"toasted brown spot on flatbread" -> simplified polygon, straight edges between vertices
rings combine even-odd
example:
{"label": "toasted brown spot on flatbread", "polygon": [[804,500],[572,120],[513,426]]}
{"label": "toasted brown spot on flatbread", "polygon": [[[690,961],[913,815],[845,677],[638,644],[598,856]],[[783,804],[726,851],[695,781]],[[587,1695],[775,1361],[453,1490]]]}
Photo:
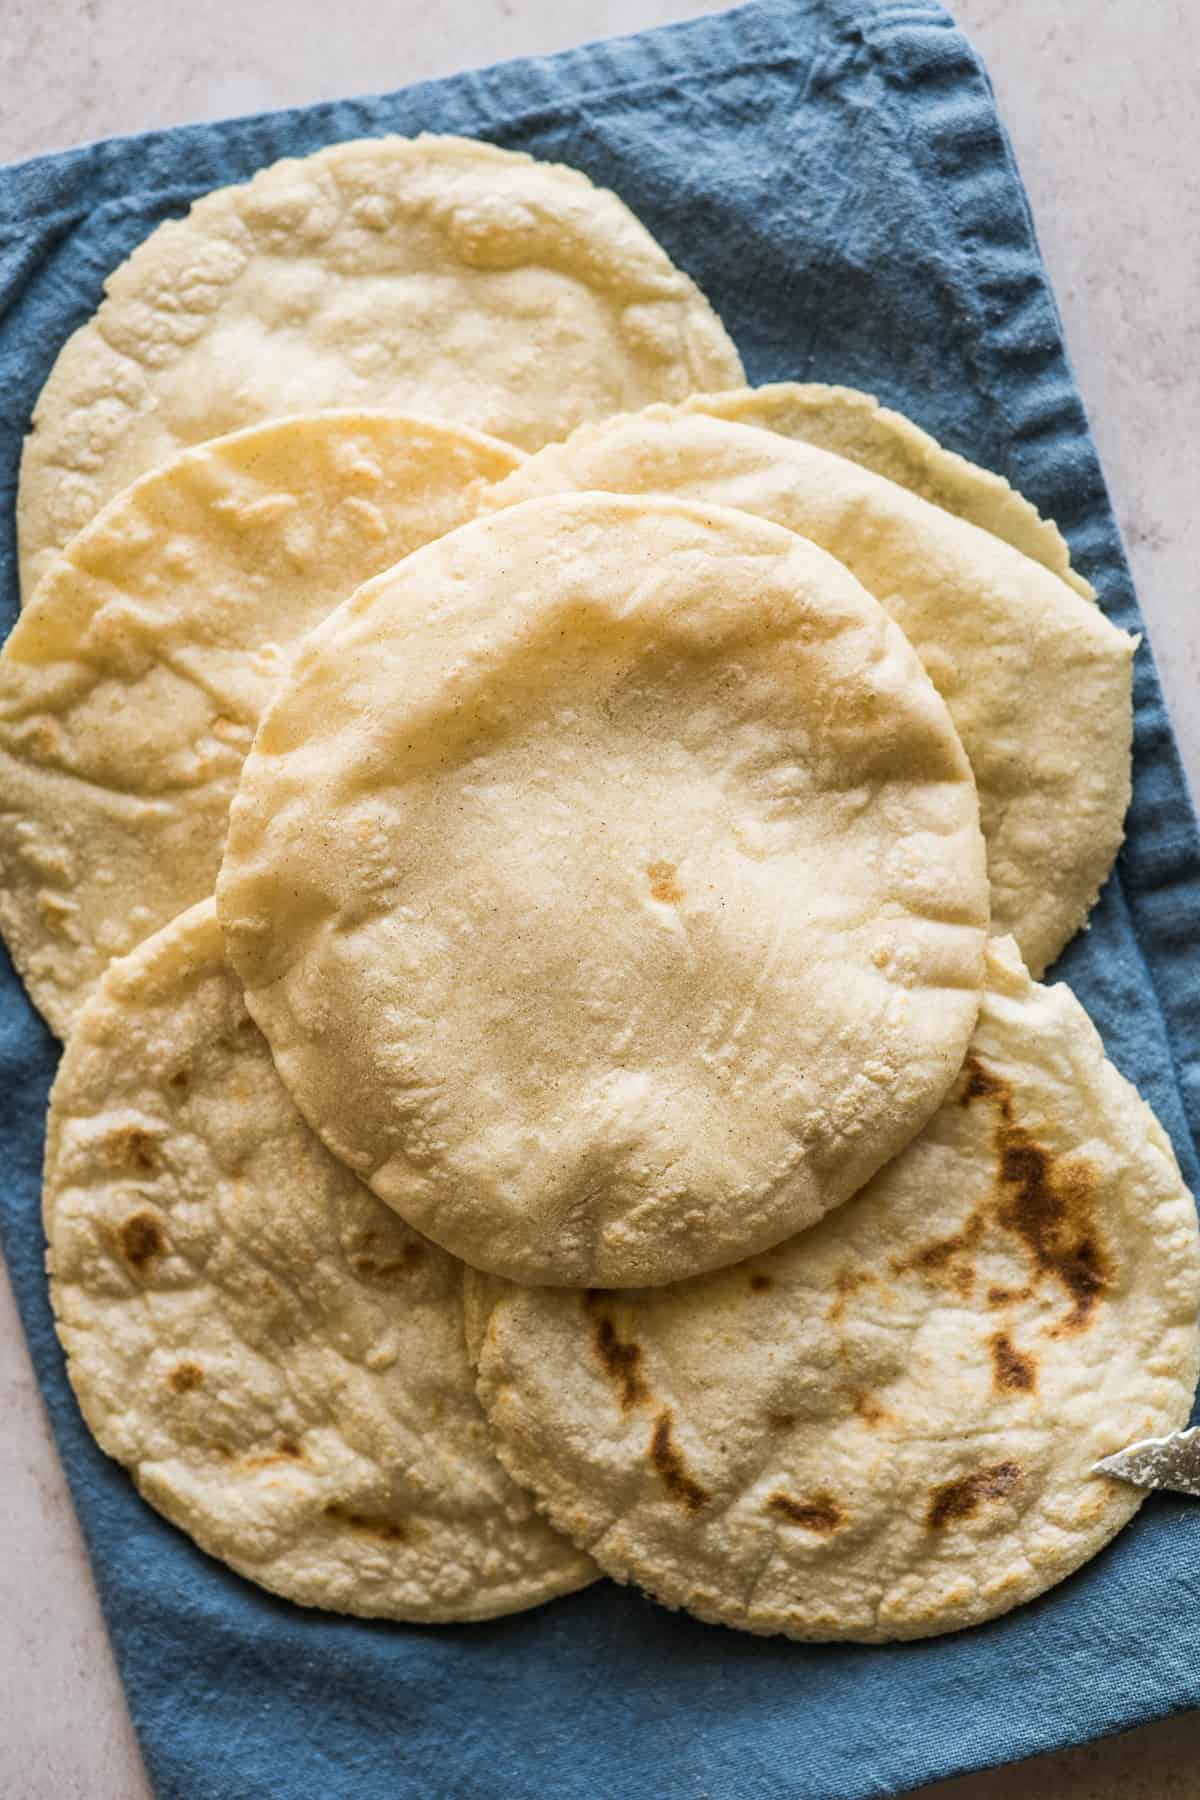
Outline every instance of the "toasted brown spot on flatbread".
{"label": "toasted brown spot on flatbread", "polygon": [[1110,1262],[1095,1230],[1092,1215],[1096,1189],[1096,1173],[1083,1158],[1057,1158],[1020,1127],[1004,1125],[998,1133],[999,1178],[1004,1197],[997,1211],[998,1222],[1020,1238],[1038,1271],[1060,1282],[1072,1302],[1070,1314],[1055,1327],[1058,1336],[1086,1329],[1096,1305],[1111,1279]]}
{"label": "toasted brown spot on flatbread", "polygon": [[951,1523],[973,1516],[982,1504],[1003,1498],[1015,1491],[1022,1479],[1021,1467],[1014,1461],[1004,1461],[978,1470],[968,1476],[935,1487],[932,1491],[926,1517],[930,1529],[942,1529]]}
{"label": "toasted brown spot on flatbread", "polygon": [[773,1285],[771,1278],[765,1274],[755,1273],[749,1277],[749,1286],[751,1291],[757,1293],[768,1291]]}
{"label": "toasted brown spot on flatbread", "polygon": [[851,1400],[853,1412],[863,1423],[872,1428],[884,1423],[892,1416],[882,1405],[875,1396],[867,1392],[858,1391],[853,1394]]}
{"label": "toasted brown spot on flatbread", "polygon": [[833,1284],[835,1296],[828,1309],[826,1316],[831,1323],[840,1324],[844,1318],[847,1299],[874,1278],[868,1271],[846,1267],[836,1273]]}
{"label": "toasted brown spot on flatbread", "polygon": [[676,880],[676,865],[665,861],[654,861],[647,865],[646,872],[650,881],[650,890],[652,898],[664,904],[675,905],[683,898],[683,892]]}
{"label": "toasted brown spot on flatbread", "polygon": [[1028,1285],[1018,1288],[1002,1285],[991,1285],[987,1291],[987,1301],[990,1306],[1003,1306],[1016,1302],[1027,1300],[1031,1297],[1032,1291]]}
{"label": "toasted brown spot on flatbread", "polygon": [[1006,1082],[986,1069],[975,1055],[971,1054],[965,1059],[959,1102],[960,1106],[967,1107],[977,1098],[994,1099],[1007,1115],[1011,1106],[1011,1090]]}
{"label": "toasted brown spot on flatbread", "polygon": [[832,1495],[823,1490],[807,1500],[801,1501],[781,1492],[773,1492],[768,1498],[765,1509],[772,1515],[788,1523],[822,1535],[831,1535],[845,1523],[845,1514]]}
{"label": "toasted brown spot on flatbread", "polygon": [[195,1390],[203,1385],[204,1377],[202,1369],[194,1363],[185,1361],[177,1364],[169,1371],[166,1378],[168,1386],[178,1395]]}
{"label": "toasted brown spot on flatbread", "polygon": [[139,1269],[164,1250],[165,1242],[157,1217],[152,1213],[144,1211],[132,1215],[123,1222],[118,1233],[122,1255],[134,1269]]}
{"label": "toasted brown spot on flatbread", "polygon": [[1037,1364],[1034,1358],[1017,1350],[1006,1332],[997,1332],[989,1340],[993,1363],[993,1386],[999,1392],[1034,1392],[1037,1385]]}
{"label": "toasted brown spot on flatbread", "polygon": [[604,1298],[598,1290],[586,1290],[583,1303],[594,1314],[593,1331],[593,1347],[605,1371],[620,1388],[622,1409],[626,1410],[646,1400],[650,1395],[639,1371],[643,1355],[639,1345],[621,1339],[611,1318],[605,1313],[596,1310]]}
{"label": "toasted brown spot on flatbread", "polygon": [[102,1153],[112,1167],[119,1168],[132,1166],[147,1172],[155,1171],[159,1161],[154,1136],[140,1128],[131,1126],[117,1128],[106,1135],[102,1145]]}
{"label": "toasted brown spot on flatbread", "polygon": [[963,1254],[977,1247],[983,1235],[984,1221],[978,1214],[973,1214],[958,1233],[930,1243],[914,1254],[909,1263],[910,1267],[919,1268],[927,1272],[943,1268]]}
{"label": "toasted brown spot on flatbread", "polygon": [[795,1424],[796,1420],[794,1413],[772,1411],[767,1413],[767,1422],[770,1428],[775,1431],[784,1431],[789,1429]]}
{"label": "toasted brown spot on flatbread", "polygon": [[[996,1223],[1017,1236],[1033,1262],[1036,1276],[1058,1280],[1071,1300],[1071,1311],[1052,1331],[1056,1337],[1087,1329],[1099,1299],[1112,1280],[1111,1262],[1095,1228],[1096,1173],[1083,1157],[1058,1156],[1016,1122],[1013,1087],[972,1056],[967,1059],[959,1101],[964,1106],[981,1097],[995,1104],[998,1115],[995,1133],[998,1199],[995,1208]],[[1010,1293],[997,1287],[993,1304],[1004,1304]],[[1028,1298],[1029,1288],[1010,1291],[1013,1299]]]}
{"label": "toasted brown spot on flatbread", "polygon": [[892,1258],[892,1268],[897,1273],[916,1271],[931,1280],[948,1285],[965,1298],[972,1291],[975,1273],[972,1252],[977,1249],[984,1235],[985,1219],[981,1213],[973,1212],[958,1232],[930,1241],[903,1258]]}
{"label": "toasted brown spot on flatbread", "polygon": [[399,1257],[381,1258],[368,1255],[358,1255],[350,1258],[350,1266],[353,1272],[365,1280],[378,1282],[384,1285],[394,1285],[402,1283],[424,1260],[424,1250],[418,1243],[408,1243]]}
{"label": "toasted brown spot on flatbread", "polygon": [[323,1509],[324,1515],[331,1520],[386,1542],[402,1543],[407,1541],[410,1535],[405,1523],[384,1516],[362,1513],[335,1503],[329,1503]]}
{"label": "toasted brown spot on flatbread", "polygon": [[186,1067],[181,1067],[172,1073],[168,1078],[167,1085],[176,1092],[181,1094],[186,1092],[190,1086],[191,1080],[191,1073]]}
{"label": "toasted brown spot on flatbread", "polygon": [[158,1156],[154,1140],[149,1134],[135,1129],[128,1133],[126,1143],[126,1158],[144,1171],[153,1171],[158,1165]]}
{"label": "toasted brown spot on flatbread", "polygon": [[691,1512],[700,1511],[710,1498],[708,1491],[691,1476],[673,1435],[673,1416],[669,1408],[664,1408],[656,1420],[649,1445],[649,1457],[668,1492]]}

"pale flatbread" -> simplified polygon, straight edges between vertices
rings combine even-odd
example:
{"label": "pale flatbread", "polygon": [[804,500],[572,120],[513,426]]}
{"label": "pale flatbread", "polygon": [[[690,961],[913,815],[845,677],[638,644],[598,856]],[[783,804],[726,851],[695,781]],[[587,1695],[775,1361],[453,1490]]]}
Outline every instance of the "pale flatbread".
{"label": "pale flatbread", "polygon": [[22,463],[18,516],[23,590],[27,595],[49,559],[121,488],[180,449],[275,416],[332,407],[394,407],[447,418],[532,449],[587,419],[742,381],[741,361],[706,300],[619,199],[572,169],[474,141],[427,136],[349,141],[265,168],[247,185],[218,190],[197,201],[183,220],[163,224],[108,278],[104,304],[63,348],[36,407]]}
{"label": "pale flatbread", "polygon": [[1095,589],[1071,567],[1069,549],[1055,522],[1047,520],[1004,478],[948,450],[904,415],[882,406],[875,397],[856,389],[815,383],[786,382],[704,396],[683,402],[685,409],[768,429],[830,451],[877,473],[1000,538],[1050,570],[1087,599],[1095,600]]}
{"label": "pale flatbread", "polygon": [[105,1451],[131,1469],[142,1495],[211,1554],[273,1591],[306,1605],[414,1621],[482,1619],[521,1609],[587,1584],[596,1568],[542,1521],[497,1463],[475,1394],[463,1339],[461,1266],[406,1227],[317,1142],[286,1095],[226,962],[211,900],[195,908],[110,969],[79,1019],[52,1092],[44,1199],[53,1299],[71,1381],[88,1425]]}
{"label": "pale flatbread", "polygon": [[1162,1127],[1104,1056],[1099,1037],[1068,989],[1034,987],[1009,940],[990,949],[990,982],[962,1080],[923,1134],[859,1196],[809,1232],[737,1268],[662,1291],[618,1294],[522,1290],[467,1272],[471,1332],[480,1361],[480,1387],[506,1467],[538,1492],[548,1516],[620,1580],[635,1580],[663,1602],[745,1630],[819,1640],[915,1638],[980,1622],[1040,1593],[1095,1554],[1138,1509],[1140,1490],[1089,1473],[1094,1460],[1131,1441],[1185,1424],[1200,1362],[1200,1263],[1195,1212]]}
{"label": "pale flatbread", "polygon": [[461,529],[369,585],[309,637],[259,730],[235,804],[217,899],[231,954],[284,1079],[311,1123],[409,1221],[467,1261],[521,1278],[578,1284],[664,1282],[777,1241],[844,1199],[923,1125],[959,1069],[977,1009],[988,892],[974,784],[945,709],[904,637],[839,564],[780,528],[727,510],[592,494],[537,501]]}
{"label": "pale flatbread", "polygon": [[111,956],[122,954],[213,888],[232,794],[262,707],[274,688],[294,642],[369,576],[473,515],[483,488],[518,465],[521,453],[461,428],[393,414],[330,413],[263,425],[181,454],[119,496],[58,558],[0,654],[0,926],[34,1001],[62,1036]]}
{"label": "pale flatbread", "polygon": [[902,626],[948,706],[976,775],[991,878],[993,930],[1014,935],[1035,974],[1042,971],[1083,924],[1120,846],[1130,793],[1132,640],[1056,575],[992,534],[840,455],[775,433],[678,409],[654,407],[640,414],[580,429],[566,444],[546,447],[488,499],[488,506],[515,504],[536,495],[580,489],[672,496],[745,509],[801,533],[841,560]]}

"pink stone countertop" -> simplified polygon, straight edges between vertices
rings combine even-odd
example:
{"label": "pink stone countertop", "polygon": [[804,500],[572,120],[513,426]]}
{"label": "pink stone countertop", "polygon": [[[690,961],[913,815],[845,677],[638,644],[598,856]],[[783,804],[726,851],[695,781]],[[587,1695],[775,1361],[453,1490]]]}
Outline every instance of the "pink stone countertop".
{"label": "pink stone countertop", "polygon": [[[1200,61],[1200,4],[1186,0],[951,0],[952,9],[986,58],[1021,163],[1194,790],[1200,791],[1200,626],[1190,529],[1200,494],[1192,432],[1200,415],[1200,113],[1193,92]],[[427,0],[337,0],[215,0],[184,9],[153,0],[4,0],[0,8],[0,66],[7,74],[0,117],[0,160],[10,160],[117,132],[382,89],[523,53],[543,51],[712,10],[685,0],[439,0],[435,33]],[[4,1276],[0,1273],[0,1791],[9,1800],[140,1800],[148,1793],[76,1526]],[[947,1800],[1200,1800],[1200,1723],[1191,1715],[1093,1745],[924,1790]]]}

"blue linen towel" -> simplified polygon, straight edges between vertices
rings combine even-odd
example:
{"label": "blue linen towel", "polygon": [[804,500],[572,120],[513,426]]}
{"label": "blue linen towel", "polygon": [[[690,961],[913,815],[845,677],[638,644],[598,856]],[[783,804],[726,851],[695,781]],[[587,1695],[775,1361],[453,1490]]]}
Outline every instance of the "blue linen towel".
{"label": "blue linen towel", "polygon": [[[30,1345],[88,1544],[145,1759],[158,1793],[173,1800],[470,1800],[642,1800],[859,1800],[1087,1738],[1200,1702],[1200,1506],[1155,1498],[1110,1550],[1045,1599],[981,1629],[926,1643],[880,1648],[806,1648],[705,1627],[609,1584],[495,1625],[417,1629],[323,1617],[272,1599],[208,1559],[144,1505],[83,1429],[65,1378],[46,1297],[38,1200],[44,1105],[57,1054],[8,968],[0,970],[0,1227]],[[976,460],[1004,473],[1064,528],[1077,563],[1118,625],[1138,628],[1136,602],[1019,182],[983,68],[933,0],[763,0],[729,15],[373,98],[111,141],[0,171],[0,602],[5,630],[17,611],[12,512],[22,430],[62,341],[98,304],[102,279],[153,227],[209,188],[243,180],[272,160],[356,135],[427,130],[472,134],[576,165],[621,195],[710,296],[736,339],[753,382],[793,377],[847,382],[873,391]],[[1149,652],[1137,656],[1135,792],[1127,845],[1093,922],[1058,966],[1090,1009],[1114,1059],[1159,1111],[1194,1186],[1200,1099],[1200,963],[1192,944],[1200,897],[1197,831]]]}

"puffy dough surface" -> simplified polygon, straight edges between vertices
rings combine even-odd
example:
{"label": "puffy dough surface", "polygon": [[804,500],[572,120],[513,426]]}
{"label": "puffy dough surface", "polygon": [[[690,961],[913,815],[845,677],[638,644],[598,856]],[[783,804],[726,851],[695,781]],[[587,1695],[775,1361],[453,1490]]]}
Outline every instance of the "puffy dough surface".
{"label": "puffy dough surface", "polygon": [[1071,568],[1069,548],[1054,522],[1045,519],[1006,479],[947,449],[907,417],[880,404],[875,397],[860,390],[817,383],[784,382],[696,397],[684,403],[686,409],[773,431],[815,445],[853,461],[992,533],[1062,578],[1086,599],[1095,599],[1093,587]]}
{"label": "puffy dough surface", "polygon": [[[639,415],[580,429],[566,444],[548,446],[490,496],[488,505],[517,504],[533,496],[578,489],[672,496],[741,508],[799,532],[837,557],[882,604],[911,641],[950,712],[975,772],[988,854],[993,930],[1014,935],[1033,973],[1041,973],[1085,921],[1120,845],[1130,793],[1133,642],[1055,571],[989,530],[843,454],[744,421],[771,425],[781,417],[777,389],[697,403],[695,409],[651,408]],[[889,425],[856,452],[904,470],[915,488],[938,490],[924,463],[890,457],[908,438]],[[947,498],[993,522],[993,490],[957,472]],[[1037,549],[1036,514],[1004,504],[999,524]],[[792,431],[806,418],[825,418],[827,437],[840,414],[829,408],[782,415]],[[708,417],[700,408],[730,409],[735,419]]]}
{"label": "puffy dough surface", "polygon": [[619,199],[574,170],[470,140],[427,136],[349,141],[264,169],[245,185],[215,191],[198,200],[184,219],[163,224],[109,277],[100,310],[64,346],[39,400],[22,462],[18,514],[23,590],[27,595],[53,554],[121,488],[183,447],[280,415],[332,407],[395,406],[451,419],[530,449],[564,434],[585,419],[742,381],[739,356],[705,299]]}
{"label": "puffy dough surface", "polygon": [[369,576],[473,515],[485,488],[517,467],[521,453],[466,429],[398,414],[332,412],[272,422],[179,454],[114,499],[51,566],[0,655],[0,927],[35,1003],[62,1036],[106,965],[213,890],[232,794],[262,708],[280,678],[294,642]]}
{"label": "puffy dough surface", "polygon": [[957,1074],[978,1006],[988,895],[974,784],[945,708],[901,632],[842,567],[792,534],[741,513],[589,494],[536,501],[463,527],[364,588],[307,639],[256,737],[235,803],[217,899],[231,954],[285,1081],[324,1140],[410,1222],[473,1264],[518,1278],[587,1285],[669,1281],[777,1241],[847,1197],[924,1124]]}
{"label": "puffy dough surface", "polygon": [[482,1619],[533,1605],[592,1580],[595,1566],[544,1523],[495,1459],[464,1349],[461,1266],[406,1227],[319,1144],[288,1099],[226,962],[211,900],[191,910],[110,970],[80,1017],[52,1092],[44,1203],[55,1311],[73,1385],[86,1421],[104,1450],[131,1469],[142,1495],[210,1553],[274,1592],[307,1605],[411,1621]]}
{"label": "puffy dough surface", "polygon": [[820,1640],[913,1638],[978,1623],[1042,1592],[1096,1553],[1138,1509],[1139,1489],[1089,1473],[1099,1456],[1186,1423],[1197,1375],[1200,1266],[1195,1212],[1162,1127],[1105,1057],[1097,1034],[1068,988],[1033,985],[1008,939],[990,946],[990,980],[962,1079],[925,1131],[856,1198],[794,1241],[732,1269],[662,1291],[584,1294],[520,1288],[468,1271],[468,1313],[483,1396],[506,1466],[538,1492],[547,1515],[619,1579],[636,1581],[662,1601],[744,1630]]}

